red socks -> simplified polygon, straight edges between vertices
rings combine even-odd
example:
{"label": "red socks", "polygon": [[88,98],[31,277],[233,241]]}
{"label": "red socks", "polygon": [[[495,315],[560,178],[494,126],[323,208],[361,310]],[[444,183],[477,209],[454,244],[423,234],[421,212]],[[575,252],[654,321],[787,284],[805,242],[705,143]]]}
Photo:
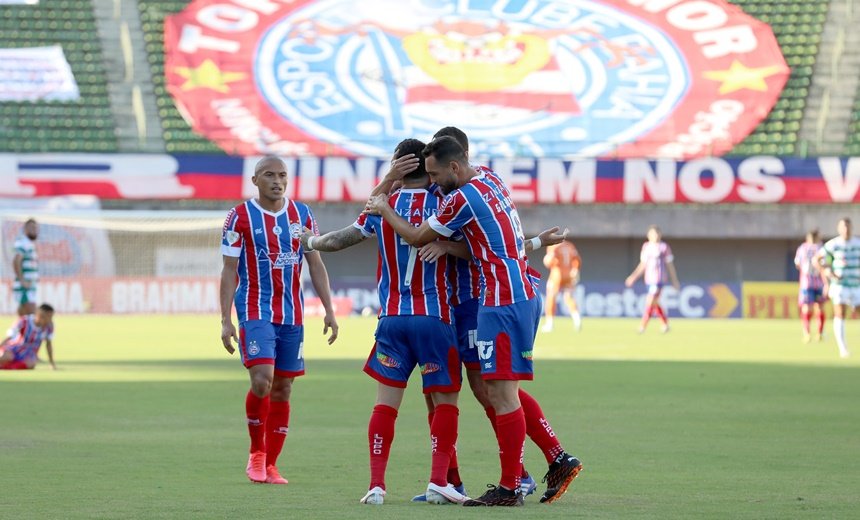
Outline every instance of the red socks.
{"label": "red socks", "polygon": [[267,466],[276,464],[277,459],[281,452],[288,433],[288,429],[290,412],[290,403],[287,401],[271,401],[269,407],[269,412],[265,426],[267,431],[265,440],[266,456],[266,462]]}
{"label": "red socks", "polygon": [[494,408],[490,407],[485,408],[485,413],[489,420],[495,434],[498,431],[496,421],[496,414]]}
{"label": "red socks", "polygon": [[822,308],[818,316],[818,331],[819,337],[823,332],[824,327],[825,323],[825,314],[823,308]]}
{"label": "red socks", "polygon": [[810,332],[810,326],[811,312],[805,312],[805,313],[801,311],[801,315],[802,329],[808,336]]}
{"label": "red socks", "polygon": [[525,418],[527,435],[541,450],[545,456],[548,464],[556,460],[564,451],[557,438],[551,426],[545,417],[539,404],[530,394],[521,389],[519,389],[519,397]]}
{"label": "red socks", "polygon": [[384,478],[391,447],[394,436],[395,422],[398,414],[397,410],[386,405],[377,404],[373,409],[368,426],[368,440],[369,444],[371,477],[369,489],[376,487],[385,488]]}
{"label": "red socks", "polygon": [[266,420],[269,410],[269,396],[263,397],[257,397],[254,393],[249,390],[246,399],[246,414],[249,434],[251,439],[250,452],[265,451],[265,430]]}
{"label": "red socks", "polygon": [[526,421],[522,407],[513,412],[495,417],[498,428],[496,435],[499,443],[501,468],[502,471],[500,485],[509,490],[519,489],[521,479],[524,447],[526,435]]}
{"label": "red socks", "polygon": [[[457,454],[456,441],[452,448],[447,474],[447,482],[455,486],[459,486],[462,485],[462,480],[459,473],[459,470]],[[431,443],[432,441],[432,428],[434,416],[434,412],[428,412],[428,423],[431,428]],[[454,431],[458,431],[458,428]]]}
{"label": "red socks", "polygon": [[653,305],[653,309],[664,325],[668,323],[667,318],[665,313],[661,306],[658,304]]}
{"label": "red socks", "polygon": [[449,466],[452,464],[457,434],[459,410],[455,405],[445,404],[435,406],[435,411],[431,426],[431,433],[432,457],[430,481],[440,486],[448,485]]}

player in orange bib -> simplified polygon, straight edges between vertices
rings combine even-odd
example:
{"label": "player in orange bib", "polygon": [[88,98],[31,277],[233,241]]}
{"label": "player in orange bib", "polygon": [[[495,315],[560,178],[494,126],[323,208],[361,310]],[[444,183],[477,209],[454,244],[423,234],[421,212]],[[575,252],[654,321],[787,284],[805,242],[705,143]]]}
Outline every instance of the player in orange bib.
{"label": "player in orange bib", "polygon": [[550,271],[547,281],[545,311],[544,332],[550,332],[553,328],[553,319],[555,314],[557,298],[560,292],[570,313],[576,330],[581,330],[581,318],[574,295],[574,291],[580,277],[581,257],[572,242],[566,240],[556,245],[549,246],[543,260],[544,264]]}

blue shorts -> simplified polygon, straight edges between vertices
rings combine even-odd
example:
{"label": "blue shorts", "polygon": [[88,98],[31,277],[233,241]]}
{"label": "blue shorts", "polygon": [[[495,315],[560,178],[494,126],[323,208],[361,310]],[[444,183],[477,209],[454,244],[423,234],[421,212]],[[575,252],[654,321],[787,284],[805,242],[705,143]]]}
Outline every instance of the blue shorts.
{"label": "blue shorts", "polygon": [[663,284],[661,283],[659,284],[648,284],[648,294],[651,295],[658,295],[662,292]]}
{"label": "blue shorts", "polygon": [[275,365],[275,375],[281,377],[296,377],[305,374],[303,352],[303,326],[274,324],[265,320],[250,320],[240,324],[240,349],[243,363],[246,368],[262,364]]}
{"label": "blue shorts", "polygon": [[477,343],[482,377],[486,380],[533,380],[532,354],[535,336],[540,318],[541,310],[541,298],[535,297],[529,300],[498,307],[480,306],[478,316]]}
{"label": "blue shorts", "polygon": [[480,304],[479,298],[475,298],[464,302],[454,307],[454,324],[456,329],[458,349],[461,361],[466,368],[470,370],[479,370],[480,366],[477,348],[476,349],[478,311]]}
{"label": "blue shorts", "polygon": [[365,372],[378,381],[392,387],[405,388],[412,372],[417,364],[421,370],[424,393],[439,392],[447,393],[459,391],[461,386],[460,361],[456,346],[456,337],[453,325],[444,323],[438,318],[427,316],[386,316],[379,320],[375,335],[376,341],[364,368]]}
{"label": "blue shorts", "polygon": [[799,296],[798,301],[800,305],[809,305],[817,303],[824,303],[825,299],[823,291],[823,288],[809,288],[805,289],[801,289],[799,292]]}

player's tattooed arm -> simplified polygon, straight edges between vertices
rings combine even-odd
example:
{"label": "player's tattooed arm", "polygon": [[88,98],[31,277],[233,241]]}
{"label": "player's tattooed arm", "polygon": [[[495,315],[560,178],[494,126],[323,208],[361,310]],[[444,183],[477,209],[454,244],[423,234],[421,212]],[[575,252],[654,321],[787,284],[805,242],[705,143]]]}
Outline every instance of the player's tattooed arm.
{"label": "player's tattooed arm", "polygon": [[394,228],[395,232],[399,235],[410,245],[419,248],[438,239],[442,236],[431,227],[428,220],[423,221],[419,227],[414,226],[395,212],[393,208],[389,205],[387,196],[381,195],[377,195],[369,199],[365,208],[365,212],[379,215]]}
{"label": "player's tattooed arm", "polygon": [[[304,228],[301,240],[303,247],[308,251],[315,250],[325,252],[334,252],[342,250],[357,244],[366,238],[359,229],[352,225],[339,230],[330,232],[320,236],[314,236],[312,232],[308,228]],[[311,237],[313,237],[313,245],[309,244]]]}

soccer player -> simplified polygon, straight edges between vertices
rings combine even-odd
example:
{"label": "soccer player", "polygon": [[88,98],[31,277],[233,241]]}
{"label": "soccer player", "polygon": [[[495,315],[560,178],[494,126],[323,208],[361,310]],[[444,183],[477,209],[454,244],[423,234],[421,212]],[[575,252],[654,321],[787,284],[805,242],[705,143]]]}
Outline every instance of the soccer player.
{"label": "soccer player", "polygon": [[[502,475],[498,486],[492,486],[481,498],[466,500],[464,506],[519,506],[524,502],[520,487],[524,442],[528,427],[546,427],[525,414],[519,391],[519,381],[532,379],[532,350],[540,312],[538,293],[527,264],[524,238],[516,208],[504,183],[494,172],[484,168],[477,171],[469,165],[465,151],[455,138],[444,136],[432,140],[422,152],[430,179],[447,195],[437,215],[429,218],[416,227],[398,215],[387,203],[384,196],[374,196],[368,202],[366,211],[381,215],[411,246],[420,247],[442,237],[450,237],[461,230],[481,272],[481,299],[478,311],[475,343],[479,357],[480,367],[495,417],[494,425],[499,446]],[[554,433],[544,429],[544,435],[557,446],[557,452],[547,475],[548,488],[541,502],[552,502],[563,494],[582,466],[577,458],[569,455],[559,445]],[[563,235],[550,234],[532,239],[532,249],[538,249],[545,239],[549,244],[562,242]],[[535,414],[544,415],[534,400]]]}
{"label": "soccer player", "polygon": [[581,318],[574,295],[574,291],[580,277],[581,257],[572,242],[566,240],[560,244],[549,246],[543,260],[544,265],[550,270],[546,290],[546,299],[545,320],[543,331],[548,332],[552,331],[557,298],[560,291],[570,312],[574,327],[577,331],[581,330]]}
{"label": "soccer player", "polygon": [[23,369],[33,369],[37,362],[37,354],[43,342],[45,343],[50,364],[53,370],[57,369],[53,354],[53,336],[54,330],[53,321],[54,309],[50,304],[41,304],[35,313],[21,316],[16,324],[10,331],[10,335],[0,343],[0,369],[10,370]]}
{"label": "soccer player", "polygon": [[822,246],[820,241],[818,229],[813,229],[806,234],[805,241],[798,247],[794,260],[795,265],[799,272],[799,303],[802,325],[804,343],[808,343],[811,337],[810,330],[810,322],[813,310],[817,316],[818,325],[817,330],[817,340],[822,341],[825,316],[823,305],[825,301],[826,288],[827,282],[821,270],[819,263],[815,261],[816,255]]}
{"label": "soccer player", "polygon": [[642,320],[639,329],[639,334],[644,332],[652,315],[656,314],[661,320],[663,334],[669,331],[668,317],[660,304],[660,296],[668,274],[675,289],[681,289],[673,262],[674,258],[671,249],[668,244],[662,241],[662,235],[658,226],[652,224],[647,231],[647,241],[643,244],[640,255],[640,262],[625,282],[626,287],[631,287],[640,276],[644,275],[644,281],[648,289]]}
{"label": "soccer player", "polygon": [[860,307],[860,238],[852,235],[852,222],[847,216],[839,220],[837,227],[838,236],[826,242],[816,255],[814,262],[823,262],[825,276],[830,280],[830,285],[828,295],[833,304],[834,315],[833,320],[833,329],[841,358],[849,358],[850,354],[845,337],[845,326],[844,319],[850,316],[853,308]]}
{"label": "soccer player", "polygon": [[37,287],[39,278],[38,269],[38,261],[35,243],[38,237],[39,229],[38,223],[33,218],[26,220],[21,234],[14,243],[13,270],[15,274],[15,279],[13,285],[13,291],[18,307],[17,311],[19,316],[29,315],[34,313],[36,309]]}
{"label": "soccer player", "polygon": [[[434,503],[462,503],[467,497],[454,487],[462,482],[449,483],[447,478],[457,436],[459,410],[457,404],[461,381],[452,313],[448,296],[448,266],[444,257],[433,263],[419,260],[417,249],[404,242],[379,216],[362,213],[353,225],[318,237],[307,233],[302,238],[307,249],[328,252],[342,250],[372,236],[376,237],[379,249],[377,275],[378,293],[381,307],[375,336],[376,341],[363,370],[377,382],[377,398],[368,426],[368,440],[371,472],[369,490],[359,502],[366,504],[382,505],[386,494],[385,473],[395,430],[395,424],[409,376],[417,365],[421,370],[424,393],[432,399],[434,411],[431,423],[432,458],[430,479],[426,492],[427,501]],[[441,201],[439,191],[429,192],[429,177],[419,156],[425,144],[417,139],[407,139],[398,144],[392,165],[405,156],[419,157],[414,168],[402,178],[402,187],[385,198],[395,212],[408,218],[411,225],[418,225],[437,212]]]}
{"label": "soccer player", "polygon": [[[235,351],[234,341],[238,343],[243,363],[248,370],[251,385],[245,401],[248,428],[251,442],[246,474],[251,481],[275,484],[288,484],[277,469],[276,463],[288,432],[291,390],[294,378],[304,374],[303,341],[303,296],[300,282],[303,260],[307,259],[311,280],[325,310],[323,335],[332,329],[327,343],[332,344],[337,339],[338,327],[332,307],[328,275],[319,253],[306,251],[300,241],[303,227],[318,229],[311,210],[304,203],[286,199],[287,173],[285,163],[276,157],[265,157],[256,164],[252,181],[258,190],[258,197],[246,201],[229,211],[224,225],[221,248],[223,259],[220,287],[220,297],[223,347],[231,354]],[[239,321],[239,335],[231,320],[234,301]]]}

